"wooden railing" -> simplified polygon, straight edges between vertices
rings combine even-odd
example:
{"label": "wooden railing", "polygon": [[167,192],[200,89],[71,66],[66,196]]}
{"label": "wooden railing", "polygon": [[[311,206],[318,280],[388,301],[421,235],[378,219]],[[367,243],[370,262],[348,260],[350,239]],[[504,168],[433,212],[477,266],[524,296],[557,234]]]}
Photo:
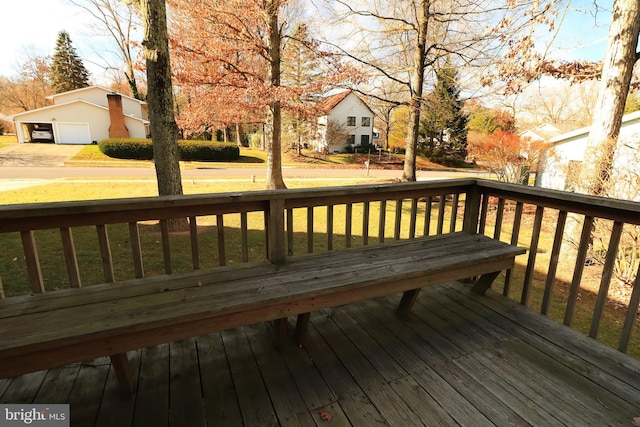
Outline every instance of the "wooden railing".
{"label": "wooden railing", "polygon": [[[13,205],[0,207],[0,245],[4,248],[0,256],[0,297],[49,291],[63,287],[73,287],[259,260],[281,263],[288,257],[319,251],[333,251],[361,245],[383,244],[388,241],[459,231],[484,234],[530,248],[528,254],[513,271],[508,271],[500,289],[504,294],[574,327],[574,317],[590,317],[589,335],[597,338],[602,322],[618,248],[624,243],[623,230],[640,224],[640,204],[631,203],[472,179],[427,182],[201,195]],[[582,278],[594,223],[612,221],[611,246],[599,250],[606,252],[600,285],[592,307],[585,308],[580,298]],[[584,224],[582,237],[570,259],[575,268],[565,296],[563,282],[557,274],[561,251],[570,246],[564,237],[568,220],[574,217]],[[636,285],[630,298],[621,304],[624,314],[617,344],[609,343],[624,352],[628,350],[636,320],[640,286]],[[188,230],[170,231],[170,219],[187,218]],[[539,255],[545,251],[551,253],[548,261]],[[560,265],[568,264],[565,256]]]}
{"label": "wooden railing", "polygon": [[[552,315],[566,325],[576,327],[596,339],[603,328],[607,329],[605,342],[623,352],[628,352],[634,328],[638,334],[638,307],[640,300],[640,277],[637,260],[640,243],[637,239],[640,231],[640,203],[629,202],[482,180],[478,182],[478,190],[482,198],[478,232],[528,248],[527,258],[522,264],[524,268],[523,277],[516,281],[513,271],[508,271],[503,284],[503,294],[537,309],[542,313]],[[610,286],[615,272],[623,262],[633,269],[632,275],[626,275],[628,293],[624,292],[611,304]],[[585,287],[585,268],[596,270],[595,286]],[[640,357],[640,341],[636,335],[632,354]],[[570,278],[559,278],[559,270],[570,274]],[[541,261],[541,254],[546,252],[550,255]],[[604,321],[606,311],[608,320]],[[617,343],[613,341],[617,334]]]}

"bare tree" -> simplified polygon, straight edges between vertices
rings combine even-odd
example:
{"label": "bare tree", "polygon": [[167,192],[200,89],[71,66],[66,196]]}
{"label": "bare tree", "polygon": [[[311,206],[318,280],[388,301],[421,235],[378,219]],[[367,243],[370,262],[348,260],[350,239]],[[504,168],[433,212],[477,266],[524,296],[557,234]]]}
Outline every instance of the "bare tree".
{"label": "bare tree", "polygon": [[[432,87],[435,81],[435,70],[448,56],[456,67],[475,65],[487,66],[506,43],[500,39],[505,33],[518,31],[525,23],[510,24],[509,16],[519,15],[527,17],[521,21],[530,22],[540,16],[527,16],[531,4],[522,5],[518,2],[509,2],[509,5],[477,0],[434,1],[430,0],[399,0],[391,2],[382,0],[365,0],[358,2],[358,6],[346,0],[333,0],[332,4],[340,5],[334,9],[335,22],[344,34],[347,23],[354,30],[347,32],[340,42],[327,42],[335,49],[370,72],[374,78],[390,80],[405,88],[405,97],[400,103],[409,107],[409,115],[404,168],[402,180],[415,181],[415,164],[422,107],[425,101],[423,95],[426,88]],[[374,98],[379,97],[381,101],[392,101],[379,94],[369,85],[356,90]]]}
{"label": "bare tree", "polygon": [[594,118],[589,135],[585,157],[590,160],[585,163],[581,174],[582,190],[595,195],[602,195],[610,177],[627,96],[629,91],[634,66],[640,56],[637,50],[638,40],[640,29],[640,3],[636,0],[614,0],[607,49],[604,61],[599,98],[596,104]]}
{"label": "bare tree", "polygon": [[[144,36],[142,41],[147,70],[149,114],[154,152],[154,159],[159,195],[183,195],[177,140],[178,136],[178,127],[175,119],[173,91],[168,43],[167,21],[165,0],[133,0],[141,13],[143,22]],[[171,229],[181,229],[187,226],[186,219],[175,219],[170,224]]]}
{"label": "bare tree", "polygon": [[0,107],[6,112],[15,113],[39,108],[47,105],[46,97],[52,93],[49,81],[50,58],[45,56],[41,56],[34,53],[27,53],[24,61],[20,66],[20,73],[18,77],[8,78],[9,79],[0,78]]}
{"label": "bare tree", "polygon": [[[137,44],[133,40],[136,30],[140,25],[139,18],[133,3],[119,0],[66,0],[70,3],[83,9],[91,15],[97,23],[95,28],[97,32],[105,32],[115,42],[118,49],[118,53],[125,66],[124,75],[131,91],[132,96],[137,99],[142,99],[136,79],[136,69],[135,64],[137,51],[134,46]],[[113,68],[110,64],[105,68]],[[108,59],[104,58],[103,59],[108,62]]]}
{"label": "bare tree", "polygon": [[331,151],[332,147],[335,147],[339,145],[343,146],[347,143],[350,133],[345,124],[346,123],[333,119],[327,121],[326,129],[324,135],[324,142],[326,142],[326,149]]}
{"label": "bare tree", "polygon": [[[268,154],[267,169],[267,189],[286,189],[282,173],[282,114],[281,103],[280,99],[274,99],[268,106],[266,133],[267,133],[267,150]],[[261,6],[265,13],[267,58],[269,62],[268,67],[268,80],[273,88],[279,89],[281,81],[281,52],[282,34],[279,22],[280,8],[286,4],[286,0],[262,0]]]}

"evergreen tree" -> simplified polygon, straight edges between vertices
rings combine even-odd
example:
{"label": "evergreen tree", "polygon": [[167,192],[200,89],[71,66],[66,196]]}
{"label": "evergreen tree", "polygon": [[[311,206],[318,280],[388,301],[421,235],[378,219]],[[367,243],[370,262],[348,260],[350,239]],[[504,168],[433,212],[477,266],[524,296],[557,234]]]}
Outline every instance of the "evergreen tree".
{"label": "evergreen tree", "polygon": [[89,85],[89,73],[83,64],[71,42],[69,35],[66,31],[59,32],[53,57],[50,72],[51,85],[54,93],[60,93],[85,87]]}
{"label": "evergreen tree", "polygon": [[284,44],[282,55],[282,66],[281,79],[284,86],[301,89],[298,94],[290,99],[283,114],[283,129],[289,129],[290,143],[300,155],[304,139],[310,136],[312,126],[308,120],[314,116],[316,112],[310,109],[309,105],[315,103],[314,95],[319,95],[313,92],[317,85],[322,86],[324,78],[319,56],[317,50],[318,46],[316,41],[311,38],[306,24],[298,22]]}
{"label": "evergreen tree", "polygon": [[442,68],[436,72],[436,85],[434,89],[425,99],[420,126],[420,135],[419,150],[433,161],[448,164],[458,164],[464,162],[467,152],[467,127],[468,117],[463,111],[464,102],[460,98],[460,91],[458,86],[457,72],[447,59]]}

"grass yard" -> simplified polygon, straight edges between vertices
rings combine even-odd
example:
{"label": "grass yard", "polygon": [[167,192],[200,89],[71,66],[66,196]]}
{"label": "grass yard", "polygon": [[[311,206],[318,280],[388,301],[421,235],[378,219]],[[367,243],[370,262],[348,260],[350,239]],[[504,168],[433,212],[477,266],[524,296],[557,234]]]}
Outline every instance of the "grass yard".
{"label": "grass yard", "polygon": [[17,143],[17,139],[15,135],[0,135],[0,148],[5,146],[8,145]]}

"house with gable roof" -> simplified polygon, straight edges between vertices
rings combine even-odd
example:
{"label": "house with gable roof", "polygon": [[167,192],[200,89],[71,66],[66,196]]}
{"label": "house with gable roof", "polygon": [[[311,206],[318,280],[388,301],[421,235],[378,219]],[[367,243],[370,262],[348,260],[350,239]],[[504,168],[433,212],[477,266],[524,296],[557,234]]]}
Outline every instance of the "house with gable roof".
{"label": "house with gable roof", "polygon": [[147,103],[99,86],[91,86],[53,95],[46,97],[54,103],[48,106],[12,115],[19,143],[32,142],[46,142],[60,144],[91,144],[107,138],[146,138],[149,134],[148,108]]}
{"label": "house with gable roof", "polygon": [[373,144],[374,132],[373,123],[375,115],[371,108],[354,93],[350,90],[323,97],[319,102],[320,117],[318,117],[316,137],[313,144],[315,149],[319,151],[342,152],[349,146],[358,147],[356,146]]}

